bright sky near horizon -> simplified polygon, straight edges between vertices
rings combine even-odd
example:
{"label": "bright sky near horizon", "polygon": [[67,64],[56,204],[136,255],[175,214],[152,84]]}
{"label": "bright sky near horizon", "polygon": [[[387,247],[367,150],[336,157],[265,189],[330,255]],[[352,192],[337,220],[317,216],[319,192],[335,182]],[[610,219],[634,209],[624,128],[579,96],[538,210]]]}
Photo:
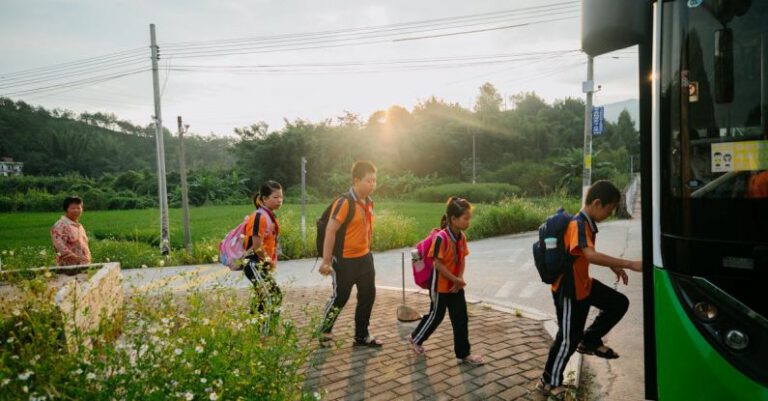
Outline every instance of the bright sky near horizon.
{"label": "bright sky near horizon", "polygon": [[[265,120],[273,131],[284,126],[283,119],[319,121],[353,111],[365,120],[374,112],[397,104],[408,109],[431,96],[471,107],[482,83],[491,82],[505,96],[534,91],[549,102],[567,97],[582,97],[581,84],[586,75],[586,56],[580,52],[580,1],[548,0],[542,2],[489,0],[470,2],[450,0],[405,1],[345,0],[298,1],[238,0],[133,1],[51,0],[40,2],[4,0],[0,3],[0,95],[47,108],[63,108],[78,112],[108,112],[139,125],[148,125],[154,112],[149,53],[149,23],[155,23],[160,53],[163,125],[175,132],[176,116],[181,114],[193,133],[231,135],[234,128]],[[595,81],[603,87],[596,95],[595,104],[603,104],[637,97],[637,57],[634,47],[595,59]]]}

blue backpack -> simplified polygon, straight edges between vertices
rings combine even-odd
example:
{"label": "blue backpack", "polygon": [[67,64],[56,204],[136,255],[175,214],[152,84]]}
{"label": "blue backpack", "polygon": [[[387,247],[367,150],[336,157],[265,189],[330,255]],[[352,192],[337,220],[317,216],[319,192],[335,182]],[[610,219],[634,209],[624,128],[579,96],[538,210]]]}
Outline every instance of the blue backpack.
{"label": "blue backpack", "polygon": [[[539,238],[533,245],[533,253],[535,265],[542,281],[548,284],[553,284],[563,272],[567,271],[571,267],[574,260],[573,256],[566,251],[564,244],[564,235],[570,222],[574,218],[561,207],[553,215],[549,216],[546,220],[539,228]],[[550,246],[548,250],[546,238],[550,241]],[[556,246],[553,246],[552,239],[556,239]]]}

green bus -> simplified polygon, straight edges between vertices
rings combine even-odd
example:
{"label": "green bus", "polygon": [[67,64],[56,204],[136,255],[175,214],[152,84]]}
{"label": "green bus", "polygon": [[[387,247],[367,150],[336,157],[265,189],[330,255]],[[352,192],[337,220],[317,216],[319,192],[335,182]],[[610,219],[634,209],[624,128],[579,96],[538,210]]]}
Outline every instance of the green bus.
{"label": "green bus", "polygon": [[645,397],[654,400],[768,400],[768,201],[768,0],[582,0],[582,49],[592,57],[630,46],[638,45],[640,110],[642,205],[644,280]]}

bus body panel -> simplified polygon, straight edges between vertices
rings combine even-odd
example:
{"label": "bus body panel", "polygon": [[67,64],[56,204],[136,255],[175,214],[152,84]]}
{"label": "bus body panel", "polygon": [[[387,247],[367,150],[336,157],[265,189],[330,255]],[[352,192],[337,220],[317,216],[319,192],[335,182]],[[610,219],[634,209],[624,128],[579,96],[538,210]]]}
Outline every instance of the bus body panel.
{"label": "bus body panel", "polygon": [[668,272],[656,266],[654,270],[654,278],[656,327],[657,376],[659,401],[691,400],[736,401],[768,401],[768,389],[750,379],[736,369],[712,347],[690,320],[675,292]]}

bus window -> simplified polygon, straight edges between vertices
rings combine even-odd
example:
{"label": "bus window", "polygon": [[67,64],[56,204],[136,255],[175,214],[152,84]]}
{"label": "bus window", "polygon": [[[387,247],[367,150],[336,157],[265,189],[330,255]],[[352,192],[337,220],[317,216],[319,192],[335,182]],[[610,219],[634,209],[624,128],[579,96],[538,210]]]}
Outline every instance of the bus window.
{"label": "bus window", "polygon": [[749,8],[736,13],[730,7],[726,13],[720,1],[704,1],[701,7],[672,9],[679,14],[680,25],[667,31],[669,42],[680,44],[677,54],[662,56],[665,70],[670,72],[662,82],[664,88],[679,95],[670,97],[669,130],[669,189],[673,196],[683,198],[745,199],[766,198],[765,173],[768,168],[768,63],[768,2],[739,3]]}

